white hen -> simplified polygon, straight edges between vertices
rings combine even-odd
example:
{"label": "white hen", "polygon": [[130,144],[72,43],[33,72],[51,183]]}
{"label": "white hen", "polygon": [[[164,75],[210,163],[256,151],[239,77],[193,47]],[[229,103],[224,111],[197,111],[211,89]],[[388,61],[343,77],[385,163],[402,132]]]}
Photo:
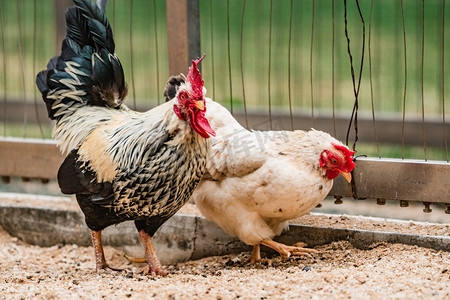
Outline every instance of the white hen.
{"label": "white hen", "polygon": [[[355,165],[351,157],[355,153],[325,132],[315,130],[307,131],[248,131],[238,123],[226,108],[210,99],[206,98],[207,111],[206,116],[216,133],[206,173],[191,197],[203,215],[220,226],[227,233],[238,237],[247,244],[255,246],[249,261],[254,262],[260,259],[260,243],[272,248],[283,256],[302,255],[315,250],[289,246],[275,242],[271,239],[279,234],[288,227],[288,220],[297,218],[309,212],[327,196],[333,184],[332,179],[341,174],[350,182],[351,177],[350,173]],[[174,77],[168,80],[166,92],[172,87],[172,94],[177,81],[183,81],[182,77]]]}

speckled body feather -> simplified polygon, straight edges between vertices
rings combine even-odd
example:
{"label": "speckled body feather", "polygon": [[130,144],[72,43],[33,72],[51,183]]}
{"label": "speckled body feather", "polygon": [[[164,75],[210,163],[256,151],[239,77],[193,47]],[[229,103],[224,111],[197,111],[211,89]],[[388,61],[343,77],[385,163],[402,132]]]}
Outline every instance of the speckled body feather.
{"label": "speckled body feather", "polygon": [[[81,145],[68,156],[60,169],[58,180],[64,193],[76,193],[79,204],[85,214],[88,226],[94,230],[100,230],[107,226],[126,220],[142,220],[149,223],[153,217],[165,221],[182,207],[190,196],[205,172],[210,149],[208,140],[202,138],[190,128],[186,121],[181,120],[173,114],[171,101],[147,113],[137,113],[129,111],[118,111],[112,114],[109,121],[104,121],[102,125],[92,130]],[[147,229],[156,232],[157,227]],[[101,164],[96,163],[102,158]],[[98,211],[102,211],[103,218]]]}

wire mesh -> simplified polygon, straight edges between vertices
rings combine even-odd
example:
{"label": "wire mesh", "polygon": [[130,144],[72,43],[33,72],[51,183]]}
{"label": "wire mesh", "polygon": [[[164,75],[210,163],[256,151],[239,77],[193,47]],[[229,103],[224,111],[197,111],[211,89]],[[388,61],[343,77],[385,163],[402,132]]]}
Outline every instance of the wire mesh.
{"label": "wire mesh", "polygon": [[[251,128],[255,113],[266,112],[267,128],[282,129],[309,129],[311,125],[331,133],[342,140],[354,105],[354,93],[344,28],[344,1],[333,1],[329,3],[314,0],[304,1],[280,0],[275,3],[254,0],[226,1],[199,0],[202,50],[207,56],[203,73],[209,95],[233,110],[236,117],[243,113],[243,124]],[[370,128],[360,125],[358,150],[373,156],[415,158],[448,161],[448,107],[446,103],[445,86],[450,70],[445,63],[448,55],[445,51],[447,29],[445,1],[372,1],[348,1],[348,35],[352,42],[355,69],[362,69],[358,100],[360,122],[370,121]],[[49,58],[55,54],[51,46],[56,43],[53,33],[53,2],[43,3],[33,9],[34,1],[1,1],[2,11],[18,12],[1,16],[1,51],[2,119],[3,135],[49,137],[50,125],[34,85],[34,74],[44,67]],[[168,69],[165,1],[156,0],[152,2],[113,0],[108,4],[116,41],[116,51],[124,65],[127,80],[131,88],[128,105],[145,108],[159,103]],[[362,37],[358,3],[363,17],[369,21],[369,40],[363,43],[368,51],[368,62],[361,66]],[[30,109],[22,109],[20,116],[16,112],[20,101]],[[399,121],[387,131],[386,123],[392,119]],[[23,59],[20,59],[19,40],[22,44]],[[355,139],[355,132],[349,132],[349,140]],[[21,74],[21,64],[24,64],[24,81]],[[436,125],[440,127],[438,139],[436,135]],[[13,33],[21,30],[20,39]],[[303,121],[306,117],[310,121],[307,126]]]}

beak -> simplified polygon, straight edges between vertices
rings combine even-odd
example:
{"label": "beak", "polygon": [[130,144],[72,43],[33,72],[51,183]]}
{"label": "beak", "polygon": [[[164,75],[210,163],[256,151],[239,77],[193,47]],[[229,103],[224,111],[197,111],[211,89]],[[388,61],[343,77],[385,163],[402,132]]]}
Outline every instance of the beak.
{"label": "beak", "polygon": [[195,107],[202,111],[206,109],[205,108],[203,100],[199,100],[195,102]]}
{"label": "beak", "polygon": [[348,181],[349,184],[351,181],[352,177],[350,172],[344,172],[340,170],[337,171]]}

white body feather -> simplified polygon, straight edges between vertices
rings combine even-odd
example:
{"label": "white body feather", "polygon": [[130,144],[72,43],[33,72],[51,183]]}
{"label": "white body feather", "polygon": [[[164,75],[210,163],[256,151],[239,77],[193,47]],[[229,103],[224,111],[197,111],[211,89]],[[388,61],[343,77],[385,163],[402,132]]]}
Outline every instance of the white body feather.
{"label": "white body feather", "polygon": [[309,212],[326,197],[332,186],[332,181],[326,177],[325,170],[320,167],[319,159],[323,150],[331,147],[331,142],[341,144],[325,132],[313,130],[307,132],[303,131],[249,131],[242,127],[223,106],[207,98],[207,117],[217,136],[214,142],[206,174],[192,196],[193,199],[203,215],[216,223],[228,233],[236,236],[249,245],[259,244],[261,240],[274,237],[288,227],[287,221],[301,216]]}

